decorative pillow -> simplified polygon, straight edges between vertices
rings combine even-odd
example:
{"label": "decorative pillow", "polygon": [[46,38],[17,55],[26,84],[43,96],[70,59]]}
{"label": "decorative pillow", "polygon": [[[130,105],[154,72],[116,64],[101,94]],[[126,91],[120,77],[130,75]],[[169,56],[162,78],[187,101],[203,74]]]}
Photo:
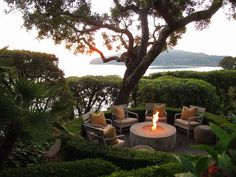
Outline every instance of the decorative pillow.
{"label": "decorative pillow", "polygon": [[[116,128],[112,126],[107,126],[107,127],[103,129],[105,139],[106,138],[112,138],[116,137]],[[111,140],[107,141],[108,146],[109,145],[113,145],[117,143],[119,141],[116,139]]]}
{"label": "decorative pillow", "polygon": [[100,113],[95,114],[97,113],[90,113],[89,117],[90,115],[90,123],[92,124],[96,124],[104,126],[108,126],[107,125],[105,117],[104,112],[98,112]]}
{"label": "decorative pillow", "polygon": [[116,115],[116,119],[118,120],[121,120],[125,118],[124,110],[122,106],[115,106],[114,105],[113,110]]}
{"label": "decorative pillow", "polygon": [[165,110],[166,112],[166,105],[164,104],[160,104],[162,105],[154,105],[153,112],[154,115],[157,111],[159,112],[158,116],[161,117],[166,117]]}
{"label": "decorative pillow", "polygon": [[195,117],[197,113],[197,111],[198,111],[196,107],[194,108],[189,108],[185,106],[183,106],[181,115],[180,119],[187,120],[191,117]]}

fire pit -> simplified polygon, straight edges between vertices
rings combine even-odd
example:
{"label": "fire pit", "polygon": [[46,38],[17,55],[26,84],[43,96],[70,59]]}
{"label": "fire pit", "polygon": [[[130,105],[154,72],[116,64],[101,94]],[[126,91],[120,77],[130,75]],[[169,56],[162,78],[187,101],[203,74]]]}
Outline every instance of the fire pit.
{"label": "fire pit", "polygon": [[[154,116],[153,124],[152,122],[145,122],[134,124],[130,129],[130,144],[131,146],[142,145],[147,145],[152,147],[157,150],[160,150],[167,151],[175,147],[176,141],[176,128],[173,126],[165,123],[157,122],[158,116]],[[157,119],[155,119],[155,117],[157,117]]]}

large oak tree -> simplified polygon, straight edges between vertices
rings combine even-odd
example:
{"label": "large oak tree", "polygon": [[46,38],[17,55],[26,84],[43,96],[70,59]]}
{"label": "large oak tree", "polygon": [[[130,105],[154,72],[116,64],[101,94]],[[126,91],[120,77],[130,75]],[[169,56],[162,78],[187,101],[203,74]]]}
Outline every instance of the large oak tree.
{"label": "large oak tree", "polygon": [[[39,38],[50,37],[57,43],[65,43],[67,48],[72,48],[75,52],[84,53],[96,52],[99,53],[103,62],[108,62],[112,60],[125,63],[126,67],[120,92],[116,100],[116,104],[128,103],[129,96],[133,89],[150,65],[160,53],[168,48],[176,45],[179,38],[185,33],[187,23],[195,22],[198,29],[202,29],[208,25],[212,16],[220,9],[224,7],[227,8],[227,14],[234,15],[236,2],[235,0],[142,0],[113,0],[113,4],[109,12],[103,14],[91,11],[91,7],[95,0],[5,0],[11,7],[22,10],[24,21],[24,25],[27,29],[31,29],[35,27],[38,31]],[[121,56],[106,57],[103,52],[96,44],[96,33],[100,33],[103,38],[105,46],[109,49],[123,49]],[[99,3],[105,3],[105,1],[99,1]]]}

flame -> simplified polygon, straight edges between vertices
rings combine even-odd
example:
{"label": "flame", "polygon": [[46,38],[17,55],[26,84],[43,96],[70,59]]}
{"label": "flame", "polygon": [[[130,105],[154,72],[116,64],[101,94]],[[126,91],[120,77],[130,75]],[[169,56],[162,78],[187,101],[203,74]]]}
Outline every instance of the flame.
{"label": "flame", "polygon": [[157,124],[159,117],[158,116],[159,112],[157,111],[153,116],[153,120],[152,121],[153,123],[152,130],[155,130],[157,126]]}

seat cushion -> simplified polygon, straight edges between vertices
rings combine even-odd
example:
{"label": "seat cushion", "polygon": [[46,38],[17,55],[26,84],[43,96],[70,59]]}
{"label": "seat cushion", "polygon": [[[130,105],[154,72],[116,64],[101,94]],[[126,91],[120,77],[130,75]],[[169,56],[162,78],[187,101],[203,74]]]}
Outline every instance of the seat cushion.
{"label": "seat cushion", "polygon": [[[107,126],[103,129],[104,137],[107,138],[115,138],[117,136],[116,133],[116,128],[112,126]],[[109,145],[113,145],[119,142],[118,141],[117,139],[112,139],[114,140],[108,140],[107,143]]]}
{"label": "seat cushion", "polygon": [[200,122],[194,121],[190,121],[190,125],[188,124],[188,120],[178,119],[176,119],[175,122],[175,126],[188,130],[187,129],[193,130],[192,129],[198,125],[200,125]]}
{"label": "seat cushion", "polygon": [[94,113],[90,113],[89,117],[90,115],[90,122],[91,124],[95,124],[104,126],[108,126],[107,125],[105,117],[104,112],[99,112],[98,114]]}
{"label": "seat cushion", "polygon": [[138,119],[134,118],[126,117],[128,118],[125,118],[119,121],[120,120],[114,120],[113,124],[118,127],[121,127],[122,128],[131,126],[136,123],[138,123]]}
{"label": "seat cushion", "polygon": [[159,112],[158,116],[161,117],[166,117],[166,112],[165,114],[166,109],[166,105],[164,104],[160,104],[162,105],[154,105],[153,112],[154,115],[156,112]]}
{"label": "seat cushion", "polygon": [[122,106],[115,106],[113,107],[113,111],[116,115],[116,119],[118,120],[121,120],[125,118],[125,115],[124,110]]}
{"label": "seat cushion", "polygon": [[198,111],[196,107],[192,108],[189,108],[185,106],[183,106],[180,119],[184,120],[188,120],[189,118],[194,117],[197,115],[197,111]]}

